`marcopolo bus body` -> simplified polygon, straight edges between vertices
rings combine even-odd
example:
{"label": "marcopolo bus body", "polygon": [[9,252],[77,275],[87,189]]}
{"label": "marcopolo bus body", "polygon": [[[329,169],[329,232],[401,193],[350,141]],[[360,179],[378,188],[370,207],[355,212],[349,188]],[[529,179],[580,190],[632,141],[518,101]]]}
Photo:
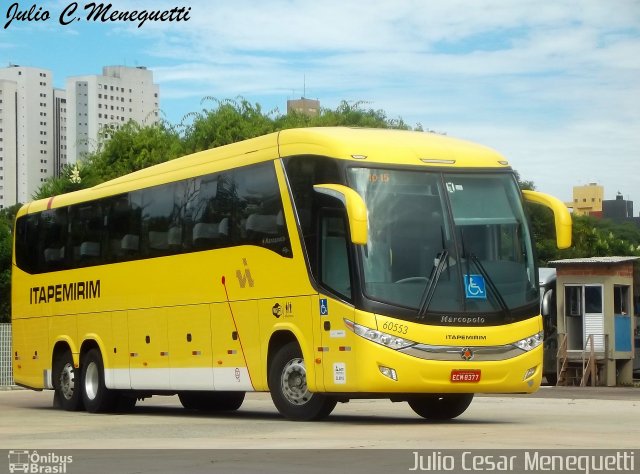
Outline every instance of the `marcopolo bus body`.
{"label": "marcopolo bus body", "polygon": [[[235,410],[241,405],[246,391],[270,391],[278,411],[291,419],[317,419],[328,415],[338,401],[369,397],[406,401],[423,418],[448,419],[463,413],[476,392],[511,393],[534,392],[540,385],[542,370],[542,324],[539,308],[538,278],[529,226],[513,171],[503,157],[488,148],[428,133],[340,128],[288,130],[179,158],[84,190],[29,203],[20,210],[16,219],[12,284],[14,378],[18,384],[35,389],[54,389],[56,402],[66,409],[98,412],[131,407],[139,397],[177,393],[186,409]],[[555,197],[524,191],[524,198],[554,209],[559,247],[570,245],[571,223],[567,209]]]}

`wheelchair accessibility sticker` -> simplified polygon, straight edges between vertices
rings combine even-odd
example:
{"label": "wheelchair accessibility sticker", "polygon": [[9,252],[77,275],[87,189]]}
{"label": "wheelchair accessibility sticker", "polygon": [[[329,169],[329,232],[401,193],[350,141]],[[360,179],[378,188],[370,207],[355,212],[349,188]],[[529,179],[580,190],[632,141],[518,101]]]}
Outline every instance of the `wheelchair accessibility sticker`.
{"label": "wheelchair accessibility sticker", "polygon": [[486,289],[484,277],[482,275],[472,274],[470,275],[464,275],[464,279],[466,298],[469,299],[487,299]]}
{"label": "wheelchair accessibility sticker", "polygon": [[322,299],[321,298],[319,302],[320,306],[320,315],[322,316],[326,316],[329,314],[328,307],[327,299],[323,299],[325,298]]}

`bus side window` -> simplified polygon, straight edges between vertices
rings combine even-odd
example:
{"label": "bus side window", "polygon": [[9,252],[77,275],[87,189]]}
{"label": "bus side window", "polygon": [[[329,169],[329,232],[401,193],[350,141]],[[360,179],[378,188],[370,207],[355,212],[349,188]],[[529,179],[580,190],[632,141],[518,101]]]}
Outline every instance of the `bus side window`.
{"label": "bus side window", "polygon": [[72,267],[81,267],[101,263],[101,259],[103,248],[103,241],[105,236],[101,202],[95,201],[72,206],[71,210],[72,216],[70,219],[70,247]]}
{"label": "bus side window", "polygon": [[321,211],[320,220],[320,267],[321,283],[329,289],[348,299],[352,297],[350,273],[349,268],[348,247],[346,222],[346,218],[343,213],[327,211]]}
{"label": "bus side window", "polygon": [[108,244],[108,251],[107,261],[111,262],[124,260],[128,254],[128,250],[131,245],[131,233],[130,229],[132,217],[132,212],[129,200],[129,194],[123,194],[112,198],[104,205],[108,210],[107,234]]}
{"label": "bus side window", "polygon": [[189,227],[190,221],[189,206],[196,197],[195,184],[195,179],[187,179],[172,184],[173,192],[173,203],[171,213],[169,217],[169,225],[167,237],[167,242],[170,253],[180,253],[186,250],[189,246],[186,237],[186,232]]}
{"label": "bus side window", "polygon": [[269,162],[239,169],[234,173],[235,195],[234,206],[232,215],[234,243],[238,245],[255,245],[267,248],[285,257],[291,257],[290,243],[285,223],[282,202],[273,163]]}
{"label": "bus side window", "polygon": [[195,186],[196,191],[188,202],[193,209],[189,214],[193,214],[193,225],[191,233],[191,243],[193,248],[202,250],[220,248],[227,244],[230,230],[230,212],[233,193],[231,176],[228,172],[204,176],[196,179]]}
{"label": "bus side window", "polygon": [[38,232],[39,214],[27,214],[17,219],[15,228],[16,236],[15,242],[16,262],[18,267],[23,270],[30,273],[37,273],[41,270],[38,267],[38,254],[32,250],[38,247]]}
{"label": "bus side window", "polygon": [[40,213],[40,241],[39,245],[42,255],[42,259],[39,265],[38,271],[53,271],[65,268],[66,252],[67,214],[67,207],[44,211]]}
{"label": "bus side window", "polygon": [[142,242],[143,256],[156,256],[167,255],[169,251],[169,226],[173,209],[174,198],[173,191],[173,184],[167,184],[150,188],[143,190]]}

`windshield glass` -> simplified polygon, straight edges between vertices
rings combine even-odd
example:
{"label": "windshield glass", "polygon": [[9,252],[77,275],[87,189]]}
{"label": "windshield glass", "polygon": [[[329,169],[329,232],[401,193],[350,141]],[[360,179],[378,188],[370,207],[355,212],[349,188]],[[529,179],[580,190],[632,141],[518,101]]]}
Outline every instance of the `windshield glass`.
{"label": "windshield glass", "polygon": [[528,226],[523,212],[517,184],[511,174],[447,174],[430,172],[351,168],[348,172],[350,184],[364,199],[367,205],[369,229],[368,243],[361,251],[365,293],[369,299],[417,310],[416,318],[430,320],[433,314],[471,312],[499,312],[508,317],[511,310],[537,302],[534,265]]}

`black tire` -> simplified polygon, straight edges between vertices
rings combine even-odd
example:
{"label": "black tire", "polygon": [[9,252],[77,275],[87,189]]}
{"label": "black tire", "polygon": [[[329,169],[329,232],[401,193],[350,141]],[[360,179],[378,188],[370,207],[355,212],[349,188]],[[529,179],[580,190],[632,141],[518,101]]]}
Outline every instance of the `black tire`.
{"label": "black tire", "polygon": [[412,397],[408,400],[409,405],[417,414],[426,419],[443,421],[455,418],[462,414],[469,406],[473,398],[474,394],[426,394]]}
{"label": "black tire", "polygon": [[547,385],[554,386],[558,385],[557,384],[558,378],[556,373],[548,373],[550,374],[545,374]]}
{"label": "black tire", "polygon": [[306,371],[300,348],[295,342],[290,342],[278,350],[271,362],[268,377],[268,382],[273,402],[280,414],[289,419],[299,421],[306,421],[319,420],[327,417],[332,411],[337,403],[335,399],[323,394],[308,392],[306,377]]}
{"label": "black tire", "polygon": [[81,371],[74,367],[71,351],[67,349],[57,355],[53,362],[52,372],[52,381],[54,389],[54,406],[59,407],[67,411],[80,411],[83,407],[81,393]]}
{"label": "black tire", "polygon": [[182,406],[187,409],[209,411],[234,411],[240,409],[245,397],[245,392],[221,392],[192,391],[178,393]]}
{"label": "black tire", "polygon": [[112,411],[115,407],[118,400],[118,394],[112,390],[107,389],[105,385],[103,360],[100,352],[96,347],[87,352],[82,361],[82,380],[81,389],[83,403],[87,412],[94,413],[99,413]]}

